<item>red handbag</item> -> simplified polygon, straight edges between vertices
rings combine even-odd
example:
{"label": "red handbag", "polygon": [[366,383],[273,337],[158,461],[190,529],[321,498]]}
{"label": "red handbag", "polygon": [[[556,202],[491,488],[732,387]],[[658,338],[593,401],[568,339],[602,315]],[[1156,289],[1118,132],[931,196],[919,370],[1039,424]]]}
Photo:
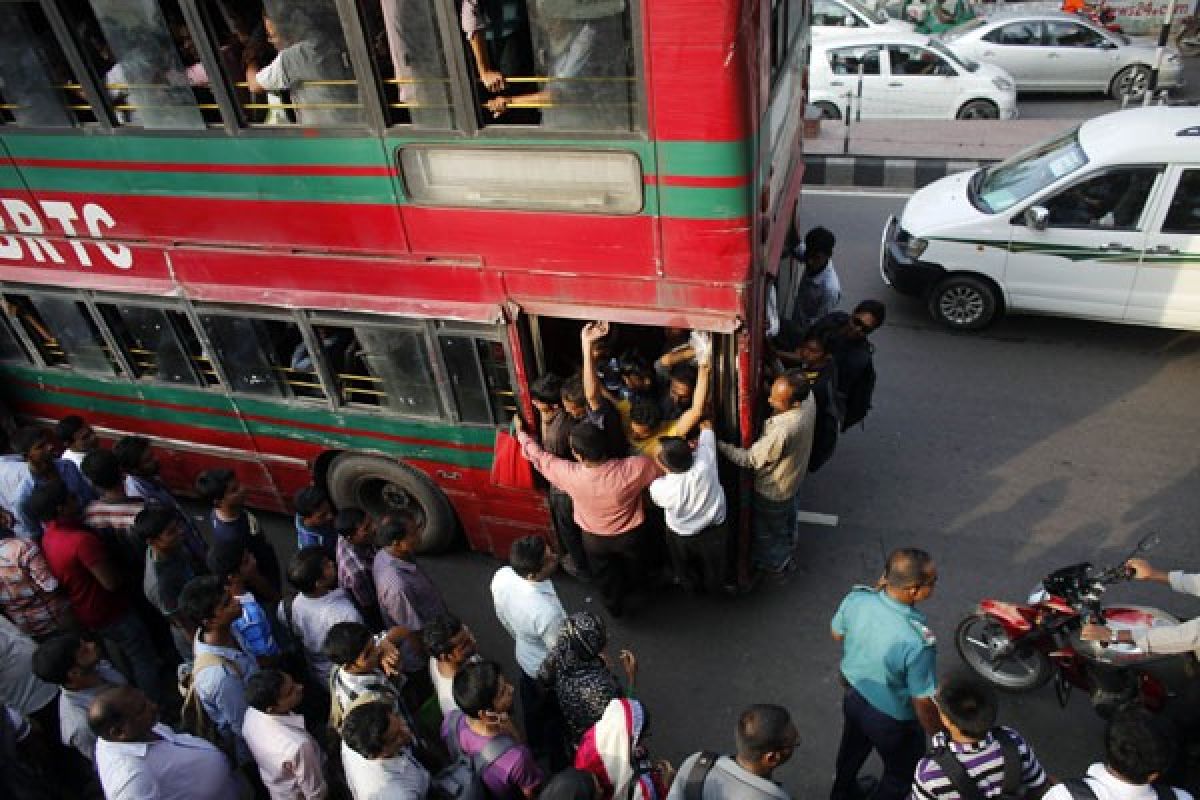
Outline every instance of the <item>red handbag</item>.
{"label": "red handbag", "polygon": [[524,457],[519,441],[506,430],[498,430],[495,438],[494,458],[491,470],[491,483],[497,486],[515,489],[531,490],[535,488],[532,464]]}

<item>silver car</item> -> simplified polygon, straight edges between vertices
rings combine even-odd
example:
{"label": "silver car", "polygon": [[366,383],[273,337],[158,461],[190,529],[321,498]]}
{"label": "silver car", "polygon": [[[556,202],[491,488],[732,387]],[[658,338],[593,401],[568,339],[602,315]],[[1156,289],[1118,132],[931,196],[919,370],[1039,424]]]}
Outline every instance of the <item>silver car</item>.
{"label": "silver car", "polygon": [[[1058,12],[1004,12],[968,21],[941,34],[944,43],[960,57],[1000,66],[1012,75],[1019,91],[1106,92],[1117,100],[1141,98],[1149,87],[1157,50],[1153,44],[1135,43],[1122,34],[1108,31],[1077,15]],[[1164,53],[1158,84],[1159,88],[1177,88],[1182,86],[1182,65],[1179,53],[1170,47]]]}

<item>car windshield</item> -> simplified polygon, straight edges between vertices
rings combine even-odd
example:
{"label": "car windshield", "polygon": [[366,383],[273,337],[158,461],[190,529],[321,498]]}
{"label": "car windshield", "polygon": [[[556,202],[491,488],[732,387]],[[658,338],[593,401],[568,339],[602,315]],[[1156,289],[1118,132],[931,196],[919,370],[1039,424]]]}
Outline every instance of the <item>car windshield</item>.
{"label": "car windshield", "polygon": [[1031,147],[994,166],[980,170],[971,181],[968,192],[972,205],[986,213],[999,213],[1005,211],[1067,175],[1075,172],[1088,163],[1088,158],[1078,141],[1078,126],[1065,134]]}
{"label": "car windshield", "polygon": [[959,24],[941,33],[939,38],[946,42],[950,42],[962,37],[968,33],[988,24],[989,20],[983,17],[976,17]]}
{"label": "car windshield", "polygon": [[960,56],[953,52],[943,43],[935,39],[931,39],[928,43],[931,48],[948,60],[969,72],[976,72],[979,68],[979,63]]}
{"label": "car windshield", "polygon": [[856,0],[839,0],[842,4],[856,12],[860,16],[875,23],[886,21],[887,17],[886,12],[880,13],[870,9]]}

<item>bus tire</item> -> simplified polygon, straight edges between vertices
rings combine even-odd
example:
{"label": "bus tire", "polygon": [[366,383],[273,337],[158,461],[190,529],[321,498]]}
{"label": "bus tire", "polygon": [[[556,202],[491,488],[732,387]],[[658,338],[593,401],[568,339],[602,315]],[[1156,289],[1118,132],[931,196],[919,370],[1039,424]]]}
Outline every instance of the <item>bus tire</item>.
{"label": "bus tire", "polygon": [[329,468],[326,481],[330,496],[336,508],[358,507],[370,514],[380,516],[394,510],[407,509],[413,511],[423,522],[420,540],[417,544],[417,553],[445,552],[456,542],[458,529],[456,516],[445,494],[424,474],[406,464],[379,457],[348,454],[338,457]]}

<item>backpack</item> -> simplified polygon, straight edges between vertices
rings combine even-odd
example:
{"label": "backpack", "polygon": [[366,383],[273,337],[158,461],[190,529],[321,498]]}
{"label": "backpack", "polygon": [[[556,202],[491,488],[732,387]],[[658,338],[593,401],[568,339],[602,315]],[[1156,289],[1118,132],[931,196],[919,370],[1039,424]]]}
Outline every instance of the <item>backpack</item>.
{"label": "backpack", "polygon": [[335,665],[331,670],[329,680],[330,709],[329,716],[329,726],[339,734],[345,718],[355,708],[373,702],[382,702],[394,708],[398,705],[398,694],[390,685],[382,681],[372,684],[357,692],[347,690],[350,702],[343,707],[338,690],[341,667]]}
{"label": "backpack", "polygon": [[703,788],[709,774],[719,757],[717,753],[710,751],[702,751],[685,778],[683,793],[683,800],[702,800],[703,794]]}
{"label": "backpack", "polygon": [[[1065,780],[1062,785],[1067,789],[1073,800],[1098,800],[1096,792],[1086,780],[1082,778]],[[1168,786],[1159,783],[1155,783],[1150,786],[1155,792],[1157,800],[1177,800],[1179,794]]]}
{"label": "backpack", "polygon": [[483,780],[484,772],[506,753],[519,744],[511,737],[502,735],[490,739],[479,754],[469,755],[463,751],[460,740],[460,731],[465,722],[465,714],[460,710],[455,710],[447,717],[449,734],[447,740],[452,761],[450,765],[436,774],[432,780],[430,795],[441,800],[491,800],[491,794]]}
{"label": "backpack", "polygon": [[178,688],[183,699],[178,726],[179,730],[210,742],[229,756],[229,744],[205,709],[195,685],[195,675],[207,668],[218,667],[231,671],[240,678],[242,673],[236,663],[217,654],[204,652],[196,656],[189,668],[185,665],[181,670],[179,679]]}
{"label": "backpack", "polygon": [[[991,733],[1000,745],[1003,767],[1003,780],[1000,794],[996,800],[1020,800],[1024,795],[1021,777],[1022,767],[1017,740],[1005,729],[998,727],[992,729]],[[936,762],[953,786],[961,800],[985,800],[985,794],[960,761],[948,747],[943,746],[937,748],[930,753],[930,758]]]}

